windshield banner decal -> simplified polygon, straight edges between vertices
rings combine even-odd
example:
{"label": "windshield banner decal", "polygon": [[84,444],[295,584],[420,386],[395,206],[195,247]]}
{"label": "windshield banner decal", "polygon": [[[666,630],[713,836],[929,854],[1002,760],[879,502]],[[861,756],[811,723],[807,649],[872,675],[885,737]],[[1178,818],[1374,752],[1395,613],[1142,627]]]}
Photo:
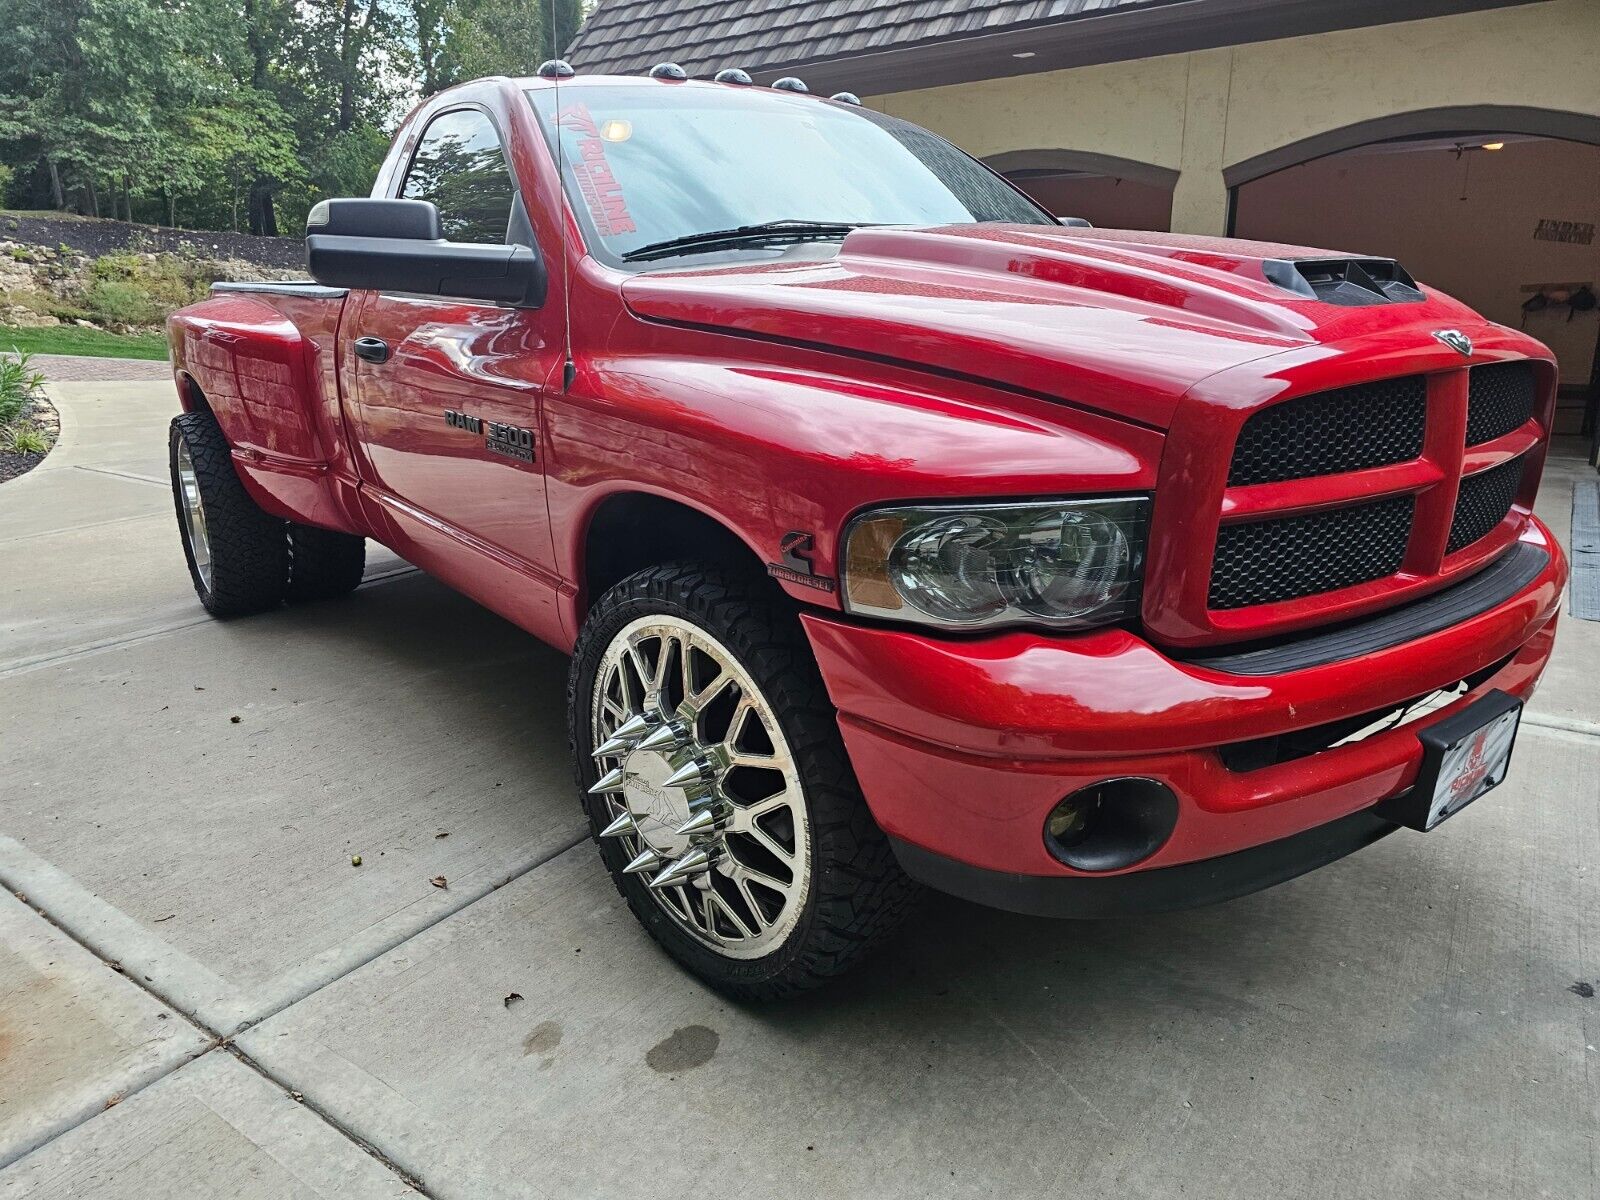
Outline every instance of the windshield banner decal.
{"label": "windshield banner decal", "polygon": [[621,189],[606,158],[605,143],[592,116],[585,105],[575,105],[563,109],[558,119],[558,125],[578,133],[577,158],[569,164],[593,222],[603,237],[636,232],[636,227]]}

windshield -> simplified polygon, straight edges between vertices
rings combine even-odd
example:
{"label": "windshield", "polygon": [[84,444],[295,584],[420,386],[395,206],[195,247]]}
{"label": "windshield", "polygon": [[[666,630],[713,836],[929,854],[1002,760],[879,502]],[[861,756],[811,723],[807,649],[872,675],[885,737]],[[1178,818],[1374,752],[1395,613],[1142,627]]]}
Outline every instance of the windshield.
{"label": "windshield", "polygon": [[[555,122],[556,88],[528,92],[548,138],[559,124],[568,196],[585,226],[591,249],[615,265],[632,251],[681,238],[773,222],[823,222],[838,225],[930,225],[991,221],[1053,225],[1053,219],[982,165],[930,132],[870,110],[798,94],[695,85],[587,85],[560,89],[561,115]],[[724,244],[679,249],[672,257],[729,249]],[[757,234],[745,252],[766,253]],[[843,238],[845,230],[822,231],[817,237]]]}

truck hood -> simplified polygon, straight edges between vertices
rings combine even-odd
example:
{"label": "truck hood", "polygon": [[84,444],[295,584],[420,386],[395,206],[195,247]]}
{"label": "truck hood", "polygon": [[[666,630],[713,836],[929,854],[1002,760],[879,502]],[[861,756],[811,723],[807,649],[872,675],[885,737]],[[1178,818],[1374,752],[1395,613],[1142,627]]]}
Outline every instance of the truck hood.
{"label": "truck hood", "polygon": [[1463,305],[1429,289],[1404,301],[1332,302],[1296,281],[1295,264],[1349,263],[1353,256],[1307,247],[1147,232],[1004,225],[966,225],[923,229],[877,228],[853,231],[833,256],[633,275],[621,286],[626,305],[641,318],[759,338],[822,347],[1007,387],[1166,429],[1182,396],[1203,378],[1257,358],[1299,350],[1296,359],[1349,352],[1337,344],[1381,332],[1388,347],[1409,333],[1424,342],[1441,326],[1481,321]]}

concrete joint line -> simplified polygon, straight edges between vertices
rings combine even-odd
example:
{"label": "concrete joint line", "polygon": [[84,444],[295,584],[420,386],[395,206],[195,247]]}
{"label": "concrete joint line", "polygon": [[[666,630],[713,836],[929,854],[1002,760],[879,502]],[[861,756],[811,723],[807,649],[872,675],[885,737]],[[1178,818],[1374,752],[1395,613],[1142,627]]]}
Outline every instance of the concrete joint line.
{"label": "concrete joint line", "polygon": [[74,464],[75,469],[129,480],[148,484],[168,489],[171,485],[169,480],[128,472],[79,464]]}
{"label": "concrete joint line", "polygon": [[[140,643],[211,623],[214,619],[207,614],[194,618],[60,650],[0,663],[0,679],[18,675],[111,650]],[[360,589],[376,586],[419,572],[416,567],[403,566],[375,574],[362,582]]]}
{"label": "concrete joint line", "polygon": [[0,835],[0,884],[17,895],[59,929],[102,960],[114,965],[126,978],[187,1018],[214,1040],[226,1035],[214,1022],[216,1012],[242,1006],[244,999],[239,992],[197,961],[173,947],[119,909],[97,897],[64,872],[11,837]]}
{"label": "concrete joint line", "polygon": [[241,1032],[285,1010],[379,958],[497,890],[583,843],[590,836],[586,825],[527,856],[479,878],[451,882],[448,891],[436,891],[423,899],[430,907],[425,914],[410,915],[404,910],[302,963],[263,986],[235,1016],[232,1034]]}
{"label": "concrete joint line", "polygon": [[[338,1133],[371,1155],[421,1195],[429,1195],[415,1174],[310,1099],[311,1084],[303,1079],[299,1088],[234,1045],[233,1039],[254,1025],[289,1008],[588,839],[585,827],[472,884],[453,885],[447,902],[421,918],[381,923],[272,981],[256,995],[246,995],[118,909],[89,892],[67,874],[10,837],[0,835],[0,882],[54,927],[191,1024],[209,1043],[200,1052],[169,1065],[145,1071],[122,1092],[126,1099],[218,1048],[224,1049],[311,1110]],[[0,1169],[96,1117],[100,1111],[84,1111],[55,1123],[0,1162]]]}
{"label": "concrete joint line", "polygon": [[164,1003],[182,1013],[211,1038],[228,1039],[295,1004],[579,844],[589,836],[584,827],[511,864],[477,879],[453,883],[449,891],[429,893],[427,912],[409,916],[405,910],[310,959],[249,994],[233,986],[116,907],[87,891],[77,881],[9,836],[0,835],[0,884],[19,895],[63,932]]}
{"label": "concrete joint line", "polygon": [[172,515],[166,510],[107,519],[58,529],[49,529],[0,539],[0,545],[15,545],[21,543],[49,538],[57,538],[66,533],[75,533],[138,521],[157,520],[172,520]]}
{"label": "concrete joint line", "polygon": [[432,1200],[433,1194],[426,1189],[420,1177],[404,1168],[387,1154],[355,1131],[318,1102],[306,1091],[291,1089],[283,1081],[237,1045],[229,1041],[221,1047],[223,1051],[310,1111],[336,1132],[382,1165],[418,1194]]}
{"label": "concrete joint line", "polygon": [[1569,733],[1588,739],[1600,739],[1600,724],[1569,718],[1550,716],[1535,713],[1523,715],[1522,724],[1531,728]]}

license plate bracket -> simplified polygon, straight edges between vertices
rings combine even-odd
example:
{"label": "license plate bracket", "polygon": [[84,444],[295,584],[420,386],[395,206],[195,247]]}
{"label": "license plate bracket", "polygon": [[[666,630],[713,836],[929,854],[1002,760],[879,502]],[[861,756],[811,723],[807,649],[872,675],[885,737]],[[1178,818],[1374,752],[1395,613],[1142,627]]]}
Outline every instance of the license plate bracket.
{"label": "license plate bracket", "polygon": [[1376,807],[1377,814],[1418,831],[1432,830],[1504,781],[1514,747],[1523,707],[1522,701],[1496,688],[1450,716],[1422,730],[1417,735],[1423,747],[1423,759],[1415,785],[1407,792]]}

